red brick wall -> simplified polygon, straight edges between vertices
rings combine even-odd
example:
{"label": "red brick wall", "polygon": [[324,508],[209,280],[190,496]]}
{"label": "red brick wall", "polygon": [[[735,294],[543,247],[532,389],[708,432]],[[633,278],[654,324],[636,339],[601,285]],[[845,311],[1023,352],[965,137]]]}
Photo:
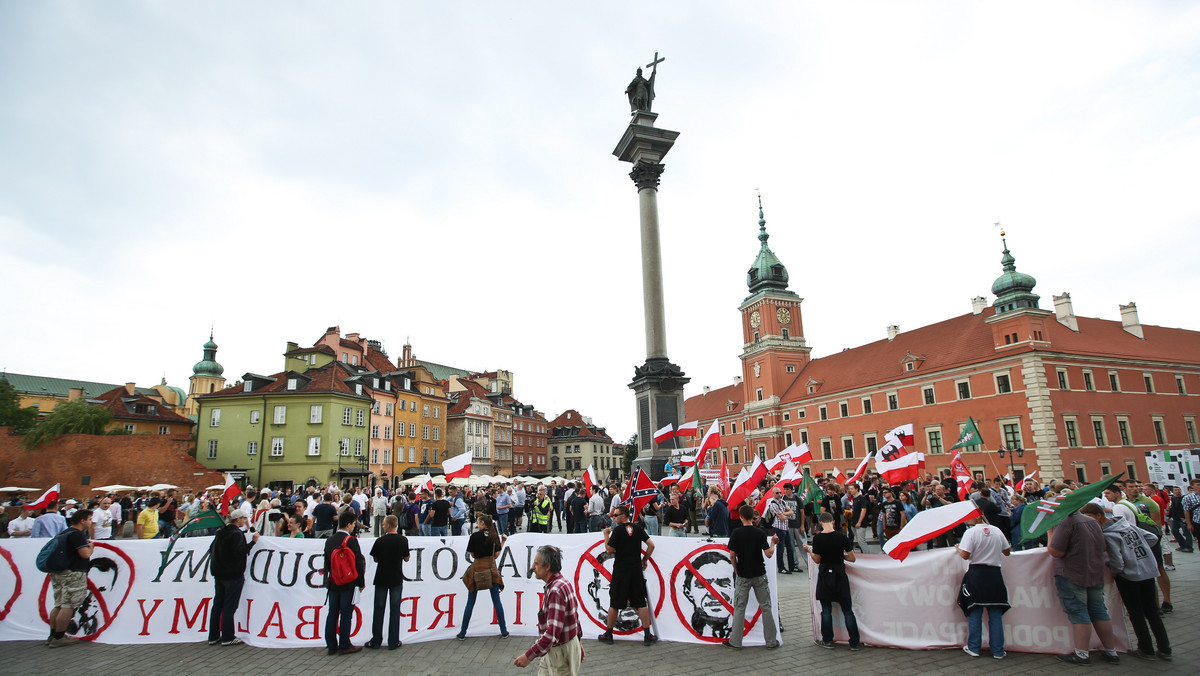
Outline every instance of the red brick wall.
{"label": "red brick wall", "polygon": [[[94,496],[93,487],[115,484],[123,484],[136,486],[167,483],[193,489],[201,488],[224,482],[220,473],[207,470],[187,453],[189,441],[187,436],[149,435],[100,436],[75,434],[61,436],[44,446],[27,452],[21,444],[22,436],[13,436],[11,427],[0,427],[0,484],[45,488],[61,482],[61,496],[82,498]],[[89,486],[81,486],[82,476],[90,476]]]}

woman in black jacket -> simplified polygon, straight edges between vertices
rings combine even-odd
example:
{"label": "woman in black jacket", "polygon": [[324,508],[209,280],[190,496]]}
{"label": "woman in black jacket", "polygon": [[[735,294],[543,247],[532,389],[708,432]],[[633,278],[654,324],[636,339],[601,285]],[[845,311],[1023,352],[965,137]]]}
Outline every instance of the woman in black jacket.
{"label": "woman in black jacket", "polygon": [[462,579],[470,591],[461,623],[461,629],[457,636],[458,640],[465,640],[476,599],[477,593],[482,590],[489,591],[500,629],[500,635],[503,639],[508,637],[504,612],[499,593],[504,588],[495,563],[495,557],[502,549],[505,538],[496,531],[491,515],[482,514],[477,517],[475,532],[470,536],[466,550],[474,560]]}

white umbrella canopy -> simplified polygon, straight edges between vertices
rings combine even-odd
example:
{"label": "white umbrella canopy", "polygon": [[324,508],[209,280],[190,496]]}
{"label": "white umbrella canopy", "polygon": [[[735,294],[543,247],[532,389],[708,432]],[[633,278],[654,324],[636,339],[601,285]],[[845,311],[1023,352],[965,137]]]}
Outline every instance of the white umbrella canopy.
{"label": "white umbrella canopy", "polygon": [[150,491],[159,491],[171,489],[178,489],[179,487],[174,485],[163,483],[154,484],[154,485],[138,487],[135,490]]}
{"label": "white umbrella canopy", "polygon": [[137,490],[137,487],[128,485],[114,484],[115,485],[110,485],[93,488],[92,491],[113,492],[120,492]]}
{"label": "white umbrella canopy", "polygon": [[445,475],[438,475],[432,477],[433,483],[440,485],[444,485],[448,483],[448,481]]}
{"label": "white umbrella canopy", "polygon": [[5,487],[0,487],[0,493],[11,492],[35,492],[43,490],[38,488],[19,487],[15,486],[7,486]]}
{"label": "white umbrella canopy", "polygon": [[512,480],[508,477],[500,475],[495,476],[490,478],[493,483],[511,483]]}
{"label": "white umbrella canopy", "polygon": [[205,488],[204,490],[222,490],[226,487],[222,484],[216,484],[218,485],[213,485]]}

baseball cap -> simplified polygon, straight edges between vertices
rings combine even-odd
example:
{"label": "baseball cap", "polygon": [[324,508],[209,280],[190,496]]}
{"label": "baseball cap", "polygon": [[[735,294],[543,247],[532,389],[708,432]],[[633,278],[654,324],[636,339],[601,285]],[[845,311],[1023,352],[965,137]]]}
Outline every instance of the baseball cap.
{"label": "baseball cap", "polygon": [[249,518],[251,515],[247,510],[243,509],[236,509],[231,511],[229,515],[231,522],[236,520],[240,518]]}

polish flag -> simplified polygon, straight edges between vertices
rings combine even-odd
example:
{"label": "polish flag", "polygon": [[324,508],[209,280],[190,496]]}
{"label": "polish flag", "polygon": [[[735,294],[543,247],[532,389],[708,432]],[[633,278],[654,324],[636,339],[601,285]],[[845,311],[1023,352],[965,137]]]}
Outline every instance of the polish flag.
{"label": "polish flag", "polygon": [[1021,481],[1016,485],[1015,490],[1018,492],[1022,492],[1026,481],[1034,476],[1037,472],[1037,469],[1029,474],[1023,477]]}
{"label": "polish flag", "polygon": [[766,466],[756,454],[753,463],[747,473],[743,467],[744,476],[740,474],[738,480],[731,490],[728,502],[731,509],[741,501],[749,499],[753,492],[765,478],[767,474]]}
{"label": "polish flag", "polygon": [[678,463],[681,467],[690,467],[695,465],[696,455],[680,455]]}
{"label": "polish flag", "polygon": [[449,458],[442,465],[443,471],[448,482],[457,478],[467,478],[470,476],[472,455],[469,450],[468,452]]}
{"label": "polish flag", "polygon": [[911,423],[896,427],[885,434],[885,440],[890,441],[895,440],[900,445],[906,447],[912,447],[914,443],[913,425]]}
{"label": "polish flag", "polygon": [[221,515],[228,516],[231,503],[234,499],[242,494],[241,488],[234,480],[231,475],[226,474],[226,482],[222,492],[220,507],[219,511]]}
{"label": "polish flag", "polygon": [[791,467],[791,458],[790,453],[794,445],[792,445],[780,452],[774,457],[770,459],[765,463],[769,472],[773,473],[781,470],[786,465]]}
{"label": "polish flag", "polygon": [[721,466],[718,477],[717,483],[723,498],[728,498],[731,487],[729,473],[727,463],[725,457],[722,457]]}
{"label": "polish flag", "polygon": [[867,454],[856,469],[855,474],[843,483],[843,485],[847,485],[850,483],[858,482],[866,472],[867,466],[872,456],[871,454]]}
{"label": "polish flag", "polygon": [[47,508],[49,504],[57,500],[60,492],[60,484],[56,483],[34,502],[25,505],[25,509],[29,510],[42,509]]}
{"label": "polish flag", "polygon": [[583,475],[583,480],[585,487],[586,495],[591,497],[592,491],[592,487],[599,484],[593,465],[590,465],[585,471]]}
{"label": "polish flag", "polygon": [[889,538],[883,549],[884,553],[902,562],[908,555],[910,551],[919,545],[943,534],[971,519],[981,516],[978,506],[972,501],[964,501],[927,510],[920,512],[901,529],[896,535]]}
{"label": "polish flag", "polygon": [[664,442],[671,439],[676,436],[672,426],[669,422],[666,426],[655,432],[653,437],[656,444]]}
{"label": "polish flag", "polygon": [[846,481],[846,476],[841,470],[834,466],[833,471],[833,477],[835,481],[839,484],[845,485]]}
{"label": "polish flag", "polygon": [[765,515],[770,502],[774,501],[773,492],[776,488],[782,490],[783,486],[801,481],[803,477],[798,470],[794,466],[789,464],[780,479],[763,494],[756,508],[760,515]]}
{"label": "polish flag", "polygon": [[685,422],[678,427],[675,433],[675,437],[694,437],[699,436],[698,425],[698,421],[692,421],[690,422]]}
{"label": "polish flag", "polygon": [[692,489],[694,480],[694,477],[696,469],[694,465],[677,481],[681,491],[685,492]]}
{"label": "polish flag", "polygon": [[660,488],[668,485],[674,484],[680,480],[680,477],[676,476],[670,476],[662,479],[658,484]]}
{"label": "polish flag", "polygon": [[790,459],[793,464],[799,467],[812,461],[812,456],[809,447],[807,443],[803,443],[798,446],[793,445],[793,449],[790,454]]}
{"label": "polish flag", "polygon": [[919,479],[920,469],[918,454],[909,452],[898,442],[898,438],[891,438],[876,454],[876,469],[879,473],[889,484],[896,485],[905,481]]}
{"label": "polish flag", "polygon": [[417,486],[418,490],[426,490],[432,493],[434,490],[434,486],[433,481],[431,475],[427,473],[422,478],[422,482]]}
{"label": "polish flag", "polygon": [[696,466],[703,467],[705,462],[707,452],[720,446],[720,436],[718,430],[718,424],[715,419],[707,432],[706,432],[696,453]]}
{"label": "polish flag", "polygon": [[958,485],[958,494],[960,500],[965,500],[970,492],[971,485],[973,481],[972,477],[961,458],[961,452],[956,452],[953,457],[951,463],[951,467],[952,473]]}

